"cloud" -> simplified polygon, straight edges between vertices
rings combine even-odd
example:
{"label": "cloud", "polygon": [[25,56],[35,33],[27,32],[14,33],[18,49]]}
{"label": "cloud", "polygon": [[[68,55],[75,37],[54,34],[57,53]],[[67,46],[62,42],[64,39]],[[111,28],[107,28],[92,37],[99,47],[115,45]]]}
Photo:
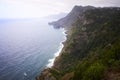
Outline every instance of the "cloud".
{"label": "cloud", "polygon": [[84,6],[89,5],[98,6],[96,7],[101,6],[120,6],[120,0],[0,0],[0,18],[4,18],[5,17],[9,18],[22,17],[38,17],[45,16],[53,14],[56,14],[62,12],[68,12],[72,9],[74,5],[82,5]]}

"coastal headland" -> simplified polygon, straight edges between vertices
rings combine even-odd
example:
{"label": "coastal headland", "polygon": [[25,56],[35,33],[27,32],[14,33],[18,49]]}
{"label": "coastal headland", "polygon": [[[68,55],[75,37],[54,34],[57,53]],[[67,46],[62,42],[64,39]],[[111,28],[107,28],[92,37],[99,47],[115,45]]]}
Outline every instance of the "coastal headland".
{"label": "coastal headland", "polygon": [[102,7],[84,6],[75,6],[69,14],[65,17],[57,21],[49,23],[49,24],[55,26],[53,27],[59,28],[61,27],[66,29],[67,31],[67,39],[64,43],[64,46],[59,55],[56,59],[55,58],[54,65],[50,68],[44,69],[40,74],[40,75],[36,77],[36,80],[120,80],[120,8],[118,7],[106,7],[100,8]]}

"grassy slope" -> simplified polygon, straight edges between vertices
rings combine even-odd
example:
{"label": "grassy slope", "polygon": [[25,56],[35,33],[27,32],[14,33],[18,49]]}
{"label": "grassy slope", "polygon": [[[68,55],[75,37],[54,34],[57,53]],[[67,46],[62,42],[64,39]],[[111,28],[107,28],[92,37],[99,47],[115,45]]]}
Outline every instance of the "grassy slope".
{"label": "grassy slope", "polygon": [[[51,69],[47,70],[51,77],[52,77],[51,80],[120,80],[120,10],[119,10],[116,8],[112,9],[104,8],[97,8],[99,9],[89,10],[87,11],[80,15],[80,16],[76,22],[75,21],[73,25],[74,27],[67,33],[69,34],[66,42],[65,41],[65,46],[61,54],[58,58],[56,58],[54,67]],[[44,79],[38,79],[41,80],[46,80]]]}

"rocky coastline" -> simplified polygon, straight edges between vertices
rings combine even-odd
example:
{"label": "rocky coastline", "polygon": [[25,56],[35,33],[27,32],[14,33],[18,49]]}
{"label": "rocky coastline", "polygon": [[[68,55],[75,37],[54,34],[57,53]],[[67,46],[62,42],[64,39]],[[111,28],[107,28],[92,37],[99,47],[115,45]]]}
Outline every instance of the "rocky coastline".
{"label": "rocky coastline", "polygon": [[[118,52],[120,51],[120,40],[119,36],[120,18],[120,8],[112,7],[108,8],[97,8],[90,6],[84,6],[86,7],[79,6],[75,6],[73,9],[66,17],[59,20],[58,21],[49,23],[51,25],[52,25],[57,28],[63,27],[64,28],[67,30],[67,39],[64,43],[64,47],[58,57],[55,58],[54,64],[51,68],[47,68],[42,71],[40,75],[36,77],[36,80],[89,80],[119,80],[120,78],[119,74],[120,74],[119,68],[120,68],[119,62],[120,60],[120,56]],[[113,74],[113,76],[109,76],[109,74]]]}

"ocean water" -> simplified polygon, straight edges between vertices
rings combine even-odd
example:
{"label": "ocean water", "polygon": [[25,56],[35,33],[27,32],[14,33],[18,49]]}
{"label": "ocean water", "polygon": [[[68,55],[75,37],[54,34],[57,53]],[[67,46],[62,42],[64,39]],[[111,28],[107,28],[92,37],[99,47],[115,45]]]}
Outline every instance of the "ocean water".
{"label": "ocean water", "polygon": [[0,20],[0,80],[34,80],[36,76],[40,74],[40,71],[46,67],[51,67],[53,63],[54,57],[59,54],[58,53],[63,46],[63,44],[61,48],[61,42],[66,39],[64,33],[63,35],[64,29],[54,29],[52,26],[48,25],[48,22],[53,20],[47,19],[27,19],[25,20]]}

